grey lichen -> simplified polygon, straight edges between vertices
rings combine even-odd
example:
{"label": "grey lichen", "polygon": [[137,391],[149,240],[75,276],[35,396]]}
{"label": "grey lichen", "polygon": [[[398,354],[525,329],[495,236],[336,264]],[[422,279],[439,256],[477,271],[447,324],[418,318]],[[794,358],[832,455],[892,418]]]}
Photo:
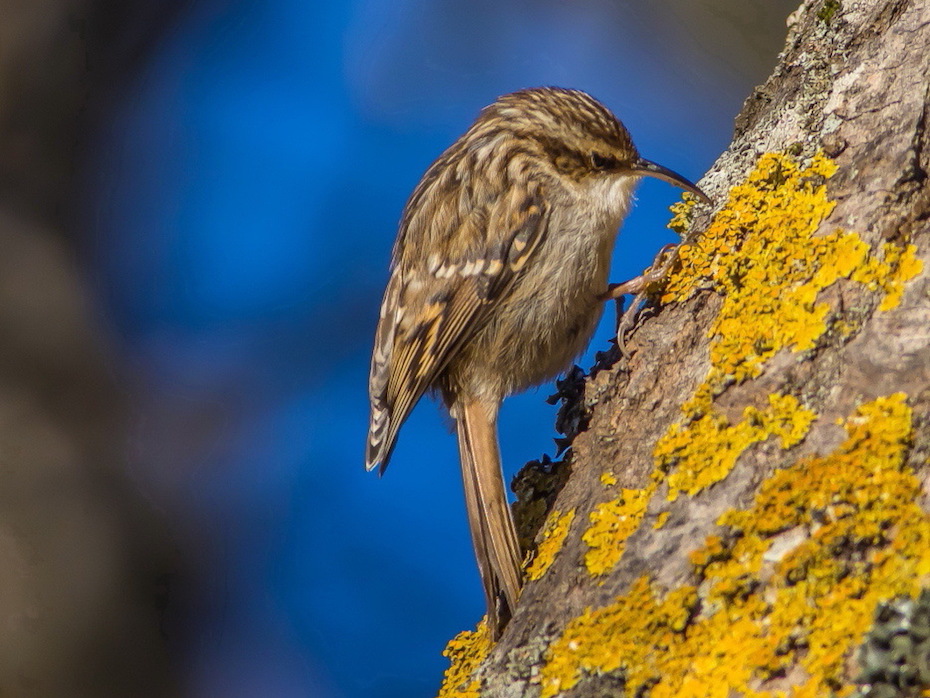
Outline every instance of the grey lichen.
{"label": "grey lichen", "polygon": [[930,589],[925,589],[916,600],[909,598],[897,599],[880,605],[876,612],[874,623],[859,651],[859,662],[862,671],[856,682],[861,685],[854,698],[915,698],[924,694],[924,690],[930,687]]}

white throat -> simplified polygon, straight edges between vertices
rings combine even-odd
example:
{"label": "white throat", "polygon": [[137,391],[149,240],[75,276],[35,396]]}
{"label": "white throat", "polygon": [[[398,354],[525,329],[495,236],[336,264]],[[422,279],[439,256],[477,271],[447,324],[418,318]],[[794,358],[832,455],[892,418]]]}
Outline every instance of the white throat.
{"label": "white throat", "polygon": [[641,175],[623,174],[614,176],[594,179],[588,186],[589,203],[602,217],[618,227],[627,214],[631,205],[635,188],[641,178]]}

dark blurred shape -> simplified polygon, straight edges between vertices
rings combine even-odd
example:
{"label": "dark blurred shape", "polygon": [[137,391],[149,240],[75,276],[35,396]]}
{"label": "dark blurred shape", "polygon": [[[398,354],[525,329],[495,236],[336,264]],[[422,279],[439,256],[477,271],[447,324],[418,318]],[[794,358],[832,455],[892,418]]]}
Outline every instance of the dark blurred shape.
{"label": "dark blurred shape", "polygon": [[61,214],[68,192],[78,112],[83,90],[83,44],[75,24],[81,20],[84,8],[78,3],[59,0],[36,0],[32,2],[1,0],[0,5],[0,120],[0,195],[4,207],[47,217]]}
{"label": "dark blurred shape", "polygon": [[39,216],[62,226],[56,232],[69,235],[75,230],[66,224],[74,187],[75,162],[82,127],[117,93],[117,87],[129,79],[163,33],[175,23],[187,0],[0,0],[0,185],[0,199],[4,208]]}
{"label": "dark blurred shape", "polygon": [[[110,68],[97,74],[101,79],[125,78],[132,66],[130,45],[114,50],[107,37],[126,34],[118,27],[180,3],[33,1],[0,0],[0,223],[0,615],[0,696],[161,696],[177,694],[169,674],[160,626],[172,556],[163,525],[125,478],[126,405],[108,370],[109,358],[74,251],[66,242],[75,232],[68,224],[81,119],[96,79],[85,71],[91,56],[105,56]],[[92,39],[108,43],[96,51]]]}
{"label": "dark blurred shape", "polygon": [[119,452],[126,428],[118,413],[123,406],[104,369],[72,255],[50,229],[0,211],[0,421],[0,617],[5,625],[0,637],[0,696],[159,696],[171,694],[160,630],[159,606],[169,564],[163,529],[136,492],[123,479],[124,463]]}
{"label": "dark blurred shape", "polygon": [[706,65],[717,75],[740,81],[748,80],[759,81],[773,68],[778,51],[783,47],[787,16],[798,7],[798,0],[771,0],[751,2],[744,0],[662,0],[650,2],[629,3],[630,7],[664,37],[664,43],[673,42],[679,52],[691,55]]}

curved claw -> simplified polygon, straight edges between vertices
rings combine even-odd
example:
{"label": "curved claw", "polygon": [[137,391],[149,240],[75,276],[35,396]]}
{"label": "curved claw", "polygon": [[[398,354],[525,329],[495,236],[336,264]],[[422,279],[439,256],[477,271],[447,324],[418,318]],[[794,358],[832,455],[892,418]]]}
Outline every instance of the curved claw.
{"label": "curved claw", "polygon": [[[625,345],[625,335],[633,326],[648,287],[652,284],[664,279],[678,258],[679,244],[667,244],[659,250],[651,266],[640,275],[635,278],[619,284],[610,284],[607,291],[599,296],[599,300],[617,300],[617,309],[616,339],[618,347],[625,358],[631,357]],[[636,296],[628,309],[623,313],[622,306],[622,296],[632,294]]]}

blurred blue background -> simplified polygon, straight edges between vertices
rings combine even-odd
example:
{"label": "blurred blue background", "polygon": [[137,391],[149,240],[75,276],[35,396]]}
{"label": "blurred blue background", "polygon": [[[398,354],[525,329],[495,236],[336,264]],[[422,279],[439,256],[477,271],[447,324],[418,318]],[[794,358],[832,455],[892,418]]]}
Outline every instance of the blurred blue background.
{"label": "blurred blue background", "polygon": [[[90,185],[84,216],[98,294],[122,362],[113,369],[132,397],[131,475],[148,500],[168,518],[179,554],[165,628],[186,696],[414,697],[434,695],[447,662],[439,654],[449,638],[478,621],[484,609],[461,496],[455,442],[437,406],[424,401],[404,428],[390,470],[382,480],[363,470],[369,350],[397,221],[407,196],[429,164],[496,95],[531,85],[558,85],[586,89],[624,120],[643,155],[697,180],[730,140],[733,119],[752,86],[767,76],[783,39],[784,19],[797,2],[486,0],[360,0],[337,2],[218,0],[192,2],[119,93],[115,109],[97,130],[84,178]],[[617,282],[637,274],[673,236],[664,226],[679,191],[647,179],[618,243],[612,276]],[[552,447],[554,409],[544,403],[550,386],[507,401],[502,414],[502,448],[508,477]],[[610,329],[605,321],[590,351],[606,348]]]}

